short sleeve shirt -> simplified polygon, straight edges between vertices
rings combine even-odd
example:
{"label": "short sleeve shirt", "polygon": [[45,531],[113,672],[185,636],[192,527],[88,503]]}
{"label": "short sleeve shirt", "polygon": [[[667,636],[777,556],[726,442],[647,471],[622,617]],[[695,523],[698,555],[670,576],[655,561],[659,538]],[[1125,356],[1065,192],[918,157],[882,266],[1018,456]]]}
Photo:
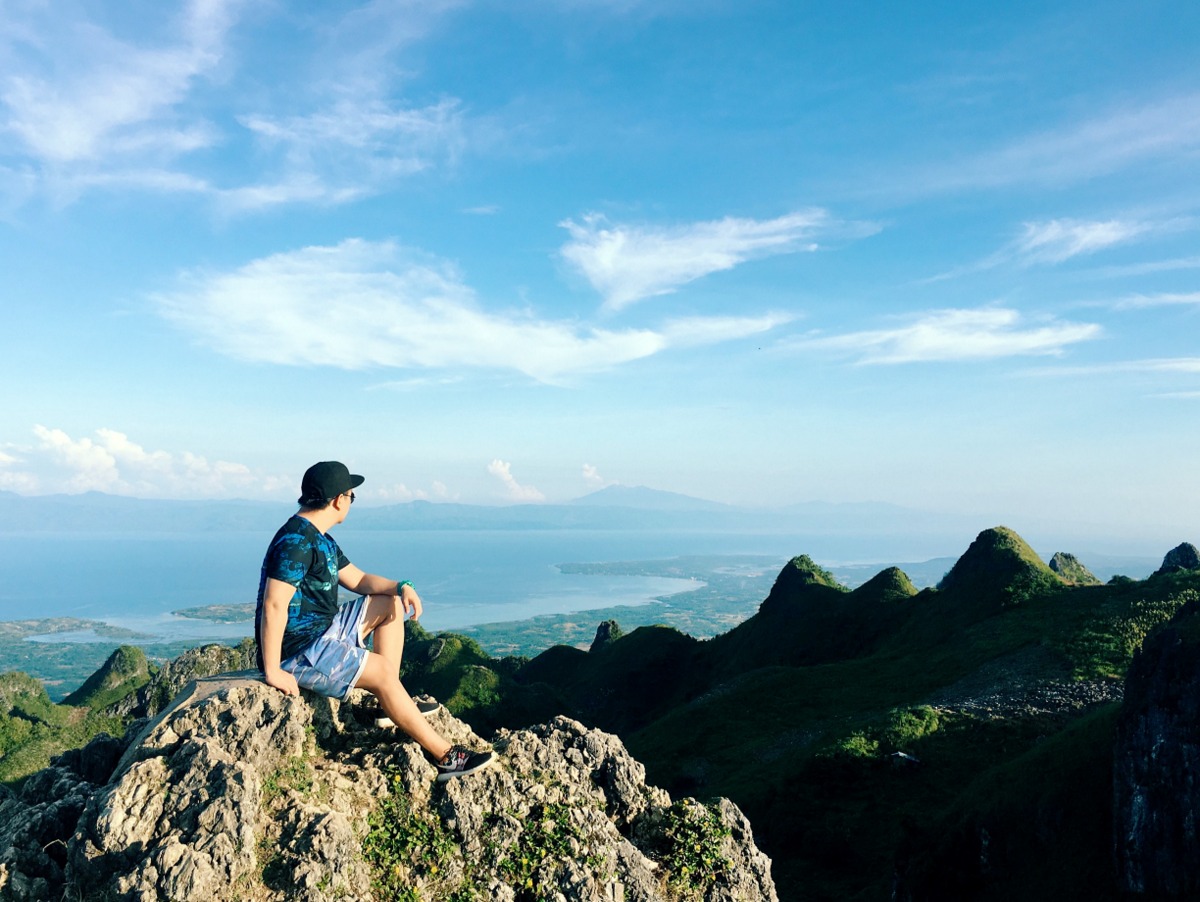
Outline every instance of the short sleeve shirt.
{"label": "short sleeve shirt", "polygon": [[281,647],[281,660],[299,653],[327,630],[338,610],[338,571],[350,563],[332,537],[322,533],[305,518],[294,514],[278,531],[269,546],[263,562],[257,604],[256,637],[259,647],[259,663],[261,668],[261,630],[267,579],[273,578],[294,586],[295,590],[288,607],[287,621]]}

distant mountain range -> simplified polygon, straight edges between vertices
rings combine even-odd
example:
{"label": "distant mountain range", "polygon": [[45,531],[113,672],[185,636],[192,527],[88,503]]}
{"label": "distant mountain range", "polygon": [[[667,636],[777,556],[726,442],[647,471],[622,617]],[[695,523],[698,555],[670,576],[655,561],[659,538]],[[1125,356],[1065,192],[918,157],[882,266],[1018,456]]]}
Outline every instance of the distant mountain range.
{"label": "distant mountain range", "polygon": [[[790,553],[805,552],[829,563],[870,560],[900,563],[945,556],[977,531],[978,522],[965,516],[934,513],[881,502],[808,502],[775,508],[740,507],[641,486],[614,485],[562,504],[473,505],[447,502],[416,501],[385,506],[357,505],[351,518],[338,530],[588,530],[649,531],[786,537]],[[74,495],[24,496],[0,490],[0,517],[9,532],[61,534],[182,534],[209,531],[241,532],[271,534],[296,508],[291,502],[232,500],[150,500],[92,492]],[[1154,567],[1153,559],[1088,557],[1087,564],[1100,576],[1113,573],[1144,574]],[[1070,551],[1082,555],[1086,549],[1059,546],[1045,551]]]}
{"label": "distant mountain range", "polygon": [[[563,504],[473,505],[445,502],[416,501],[386,506],[359,506],[342,529],[683,529],[880,535],[896,531],[953,535],[957,540],[975,524],[965,518],[928,513],[890,504],[810,502],[777,508],[745,508],[644,487],[612,486]],[[185,532],[208,529],[255,530],[274,527],[295,509],[291,503],[238,500],[150,500],[92,492],[75,495],[24,496],[0,490],[0,514],[12,530],[64,532],[126,531]]]}

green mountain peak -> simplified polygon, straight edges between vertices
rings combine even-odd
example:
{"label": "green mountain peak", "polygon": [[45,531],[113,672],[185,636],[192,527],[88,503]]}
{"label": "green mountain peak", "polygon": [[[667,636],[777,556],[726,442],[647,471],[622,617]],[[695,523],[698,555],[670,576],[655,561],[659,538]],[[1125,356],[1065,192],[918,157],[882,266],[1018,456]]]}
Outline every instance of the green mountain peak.
{"label": "green mountain peak", "polygon": [[981,609],[990,609],[1016,604],[1038,592],[1062,585],[1060,578],[1014,530],[1000,526],[982,531],[938,585],[938,589]]}

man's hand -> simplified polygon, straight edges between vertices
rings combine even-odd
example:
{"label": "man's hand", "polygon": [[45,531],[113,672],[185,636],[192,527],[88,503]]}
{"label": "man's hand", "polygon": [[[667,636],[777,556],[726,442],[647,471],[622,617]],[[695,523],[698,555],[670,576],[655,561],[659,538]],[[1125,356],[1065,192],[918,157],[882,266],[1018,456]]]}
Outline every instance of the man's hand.
{"label": "man's hand", "polygon": [[283,692],[287,695],[295,696],[299,696],[299,687],[295,678],[290,672],[280,669],[269,671],[264,674],[265,682],[269,685]]}
{"label": "man's hand", "polygon": [[410,616],[414,621],[419,619],[423,611],[422,603],[418,594],[412,586],[406,584],[401,586],[398,596],[404,610],[406,616]]}

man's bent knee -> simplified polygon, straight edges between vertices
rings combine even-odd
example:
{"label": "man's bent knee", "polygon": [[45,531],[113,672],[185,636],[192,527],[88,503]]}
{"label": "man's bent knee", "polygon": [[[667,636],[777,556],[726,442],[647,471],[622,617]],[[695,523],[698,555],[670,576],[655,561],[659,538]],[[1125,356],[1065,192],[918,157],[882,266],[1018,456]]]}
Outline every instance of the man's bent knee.
{"label": "man's bent knee", "polygon": [[400,600],[396,595],[382,594],[367,595],[365,614],[363,620],[364,633],[369,634],[380,627],[399,620],[403,620],[403,608]]}

